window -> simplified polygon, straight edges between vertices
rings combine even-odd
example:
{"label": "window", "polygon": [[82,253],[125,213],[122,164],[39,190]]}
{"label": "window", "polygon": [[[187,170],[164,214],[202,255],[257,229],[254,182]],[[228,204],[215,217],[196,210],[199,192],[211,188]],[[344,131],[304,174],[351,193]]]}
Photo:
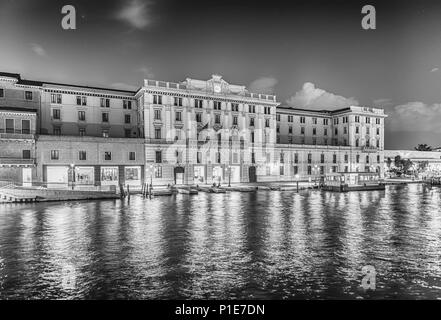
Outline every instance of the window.
{"label": "window", "polygon": [[251,137],[251,143],[254,143],[255,141],[255,134],[253,130],[250,135]]}
{"label": "window", "polygon": [[221,110],[221,102],[219,101],[214,101],[214,110]]}
{"label": "window", "polygon": [[87,104],[87,97],[86,96],[82,96],[81,101],[83,106],[86,106]]}
{"label": "window", "polygon": [[199,123],[203,122],[202,121],[202,113],[196,113],[196,121]]}
{"label": "window", "polygon": [[317,123],[317,118],[312,118],[313,124],[316,125]]}
{"label": "window", "polygon": [[105,153],[104,151],[104,160],[108,161],[112,160],[112,156],[111,152],[106,151]]}
{"label": "window", "polygon": [[298,166],[293,166],[294,175],[297,175],[298,173]]}
{"label": "window", "polygon": [[271,107],[264,107],[264,114],[270,114],[271,109],[269,108]]}
{"label": "window", "polygon": [[155,178],[162,178],[162,168],[161,166],[157,166],[155,169]]}
{"label": "window", "polygon": [[4,89],[2,88],[0,88],[0,98],[3,98],[4,96]]}
{"label": "window", "polygon": [[86,133],[86,129],[84,128],[79,128],[79,136],[84,136]]}
{"label": "window", "polygon": [[129,159],[130,161],[134,161],[136,159],[136,155],[135,152],[129,152]]}
{"label": "window", "polygon": [[337,163],[337,155],[335,154],[333,154],[333,163]]}
{"label": "window", "polygon": [[380,142],[377,138],[376,143],[376,147],[379,148],[380,146]]}
{"label": "window", "polygon": [[338,135],[338,128],[335,128],[335,135]]}
{"label": "window", "polygon": [[51,150],[51,160],[59,160],[59,150]]}
{"label": "window", "polygon": [[294,156],[294,162],[297,163],[298,163],[298,153],[295,153]]}
{"label": "window", "polygon": [[324,128],[324,135],[327,136],[328,132],[327,128]]}
{"label": "window", "polygon": [[292,136],[288,136],[288,143],[291,144],[293,143],[293,137]]}
{"label": "window", "polygon": [[131,136],[131,129],[124,129],[124,135],[126,138],[130,138]]}
{"label": "window", "polygon": [[60,94],[51,94],[51,103],[55,103],[60,104],[62,103],[62,95]]}
{"label": "window", "polygon": [[123,100],[123,109],[131,109],[132,107],[131,103],[133,102],[129,100]]}
{"label": "window", "polygon": [[334,125],[338,125],[339,123],[339,119],[338,118],[334,118],[333,121]]}
{"label": "window", "polygon": [[178,121],[182,121],[182,112],[176,112],[175,116],[175,120]]}
{"label": "window", "polygon": [[31,157],[31,151],[29,150],[22,150],[22,158],[25,159],[30,159]]}
{"label": "window", "polygon": [[102,130],[102,136],[106,138],[110,137],[109,136],[109,130]]}
{"label": "window", "polygon": [[377,163],[381,162],[380,161],[380,155],[377,155]]}
{"label": "window", "polygon": [[235,103],[232,103],[231,106],[232,111],[237,112],[239,111],[239,104]]}
{"label": "window", "polygon": [[253,126],[255,125],[255,119],[254,118],[250,118],[250,124],[248,125]]}
{"label": "window", "polygon": [[281,153],[280,156],[280,163],[284,163],[284,153]]}
{"label": "window", "polygon": [[266,174],[268,177],[271,173],[271,167],[270,166],[266,166]]}
{"label": "window", "polygon": [[154,112],[154,120],[161,120],[161,110],[155,109]]}
{"label": "window", "polygon": [[182,106],[182,98],[178,97],[174,97],[174,106]]}
{"label": "window", "polygon": [[87,157],[86,151],[79,151],[79,160],[84,161],[88,158]]}
{"label": "window", "polygon": [[162,151],[155,151],[155,162],[158,163],[162,163]]}
{"label": "window", "polygon": [[346,154],[345,153],[344,158],[345,163],[348,163],[348,155]]}
{"label": "window", "polygon": [[217,114],[215,116],[215,124],[220,124],[220,116],[221,115]]}
{"label": "window", "polygon": [[33,98],[33,92],[29,91],[25,91],[25,99],[28,100],[32,100]]}
{"label": "window", "polygon": [[194,103],[195,108],[202,108],[203,102],[203,100],[197,99],[196,100],[195,98]]}
{"label": "window", "polygon": [[317,129],[315,128],[313,128],[313,135],[316,135]]}
{"label": "window", "polygon": [[110,106],[110,99],[106,98],[102,98],[101,97],[100,102],[101,107],[104,107],[109,108]]}
{"label": "window", "polygon": [[255,105],[249,105],[249,112],[251,113],[255,113]]}
{"label": "window", "polygon": [[277,125],[276,128],[276,132],[279,133],[280,133],[280,125]]}
{"label": "window", "polygon": [[291,134],[293,133],[293,128],[294,127],[290,126],[288,128],[288,133]]}
{"label": "window", "polygon": [[305,134],[305,127],[301,127],[301,134]]}
{"label": "window", "polygon": [[54,126],[53,129],[53,134],[56,135],[61,135],[61,127],[57,126]]}
{"label": "window", "polygon": [[360,120],[359,116],[355,116],[355,122],[358,123],[360,122]]}
{"label": "window", "polygon": [[53,119],[56,120],[60,120],[61,118],[61,110],[59,109],[53,109]]}
{"label": "window", "polygon": [[107,122],[105,123],[109,122],[109,113],[102,113],[102,122]]}
{"label": "window", "polygon": [[76,103],[77,105],[81,105],[81,96],[76,96]]}
{"label": "window", "polygon": [[330,119],[323,119],[323,125],[328,125],[328,120]]}
{"label": "window", "polygon": [[160,95],[153,95],[153,104],[160,104],[161,106],[162,102],[162,96]]}
{"label": "window", "polygon": [[321,157],[320,162],[323,163],[325,162],[325,155],[323,154],[321,154]]}
{"label": "window", "polygon": [[366,134],[369,135],[370,133],[370,128],[368,127],[366,127]]}
{"label": "window", "polygon": [[238,125],[238,117],[237,116],[233,116],[233,125]]}
{"label": "window", "polygon": [[366,163],[369,163],[370,160],[368,154],[366,157]]}
{"label": "window", "polygon": [[131,115],[129,114],[125,114],[124,118],[125,120],[125,124],[130,124],[131,122]]}
{"label": "window", "polygon": [[379,125],[381,124],[381,119],[380,118],[376,118],[376,124]]}
{"label": "window", "polygon": [[161,128],[155,128],[155,139],[161,139]]}
{"label": "window", "polygon": [[85,111],[78,111],[78,120],[81,121],[85,121],[86,119],[86,115]]}
{"label": "window", "polygon": [[347,127],[344,127],[344,134],[347,134]]}
{"label": "window", "polygon": [[306,124],[306,120],[304,116],[301,116],[300,119],[300,123],[304,124],[305,122]]}
{"label": "window", "polygon": [[255,154],[253,151],[251,154],[251,163],[255,164]]}
{"label": "window", "polygon": [[280,167],[280,173],[279,171],[280,175],[284,175],[284,167],[282,164]]}
{"label": "window", "polygon": [[359,126],[356,126],[355,129],[355,133],[358,134],[359,134]]}
{"label": "window", "polygon": [[359,147],[359,139],[356,139],[355,144],[356,147]]}
{"label": "window", "polygon": [[376,134],[379,135],[380,135],[380,128],[376,128]]}
{"label": "window", "polygon": [[270,127],[270,119],[265,119],[265,127],[268,128]]}
{"label": "window", "polygon": [[312,163],[312,154],[310,153],[308,153],[308,159],[307,157],[308,161],[307,159],[308,163]]}
{"label": "window", "polygon": [[360,161],[360,155],[356,155],[356,163],[359,163]]}
{"label": "window", "polygon": [[280,114],[276,114],[276,121],[280,121],[281,119],[281,115]]}
{"label": "window", "polygon": [[307,166],[307,174],[310,175],[312,174],[312,167],[311,166]]}
{"label": "window", "polygon": [[369,124],[370,124],[370,117],[366,117],[366,123]]}
{"label": "window", "polygon": [[288,115],[288,122],[291,122],[292,124],[293,120],[293,116],[292,115]]}
{"label": "window", "polygon": [[197,162],[198,164],[202,163],[202,154],[199,150],[196,155],[197,156],[196,159],[197,157]]}
{"label": "window", "polygon": [[30,134],[30,120],[22,120],[22,134]]}

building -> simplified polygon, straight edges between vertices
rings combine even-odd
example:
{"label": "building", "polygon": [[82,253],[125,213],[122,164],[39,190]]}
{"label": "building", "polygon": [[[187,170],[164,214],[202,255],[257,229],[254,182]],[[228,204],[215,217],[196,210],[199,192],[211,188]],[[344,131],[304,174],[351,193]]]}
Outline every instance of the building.
{"label": "building", "polygon": [[440,176],[441,174],[441,152],[437,151],[428,151],[406,150],[387,150],[384,152],[385,170],[395,167],[395,159],[397,156],[404,160],[409,160],[413,163],[414,167],[411,169],[417,170],[421,167],[424,167],[424,170],[427,175]]}
{"label": "building", "polygon": [[[3,147],[0,158],[7,165],[15,164],[32,170],[9,169],[2,173],[0,180],[15,176],[14,181],[28,181],[29,174],[33,183],[54,186],[99,187],[122,184],[140,185],[146,181],[156,185],[179,184],[200,184],[304,180],[321,179],[329,172],[384,172],[384,113],[382,109],[353,106],[335,111],[319,111],[282,107],[273,95],[249,92],[245,86],[230,84],[219,75],[214,75],[208,80],[187,79],[181,82],[169,82],[146,79],[138,91],[129,91],[22,79],[19,74],[0,73],[0,107],[5,110],[0,116]],[[15,140],[10,139],[14,129]],[[15,153],[6,153],[13,148]]]}

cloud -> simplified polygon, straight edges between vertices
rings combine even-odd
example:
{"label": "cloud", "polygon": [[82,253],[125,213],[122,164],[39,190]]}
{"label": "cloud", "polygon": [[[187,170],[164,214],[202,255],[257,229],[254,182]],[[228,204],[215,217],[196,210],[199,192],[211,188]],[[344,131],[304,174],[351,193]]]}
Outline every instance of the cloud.
{"label": "cloud", "polygon": [[373,106],[376,108],[383,108],[393,106],[393,103],[391,99],[389,98],[381,98],[379,99],[373,100]]}
{"label": "cloud", "polygon": [[112,88],[120,90],[137,91],[139,88],[139,86],[136,86],[124,83],[118,82],[119,83],[114,83],[110,85]]}
{"label": "cloud", "polygon": [[437,67],[434,68],[430,70],[432,71],[430,71],[431,73],[439,71],[439,68]]}
{"label": "cloud", "polygon": [[119,20],[123,21],[127,23],[131,26],[136,29],[144,29],[151,24],[151,19],[150,12],[148,7],[151,5],[151,1],[143,0],[128,0],[124,2],[124,6],[117,12],[116,17]]}
{"label": "cloud", "polygon": [[391,131],[397,131],[428,132],[434,132],[441,133],[441,126],[438,124],[441,123],[441,103],[427,104],[417,101],[415,102],[410,102],[396,106],[388,112],[388,126]]}
{"label": "cloud", "polygon": [[36,43],[31,43],[31,49],[34,53],[38,55],[38,56],[45,57],[47,56],[47,54],[44,48],[40,45]]}
{"label": "cloud", "polygon": [[142,73],[143,77],[147,79],[154,79],[155,77],[154,73],[152,72],[151,68],[150,68],[143,66],[136,70],[141,73]]}
{"label": "cloud", "polygon": [[261,77],[257,79],[250,83],[249,87],[249,91],[254,93],[273,94],[274,92],[274,88],[278,82],[279,81],[275,78],[270,76],[268,77]]}
{"label": "cloud", "polygon": [[348,107],[352,105],[358,105],[358,101],[354,98],[346,98],[326,91],[322,89],[318,88],[312,83],[308,82],[303,84],[302,90],[298,91],[295,95],[289,98],[286,102],[290,107],[296,108],[300,108],[318,110],[334,110],[343,108]]}

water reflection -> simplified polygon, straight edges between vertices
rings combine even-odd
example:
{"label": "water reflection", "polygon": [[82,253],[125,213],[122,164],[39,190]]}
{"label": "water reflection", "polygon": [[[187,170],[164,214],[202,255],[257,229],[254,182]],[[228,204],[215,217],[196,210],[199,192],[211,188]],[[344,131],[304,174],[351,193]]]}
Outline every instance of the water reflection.
{"label": "water reflection", "polygon": [[[390,187],[384,192],[322,193],[271,192],[183,195],[147,200],[132,196],[130,203],[122,201],[108,201],[14,205],[1,205],[0,210],[0,298],[97,298],[101,299],[234,298],[269,298],[282,299],[305,298],[438,298],[441,288],[440,248],[441,244],[441,194],[439,189],[430,190],[420,185]],[[367,264],[375,266],[377,273],[377,291],[365,293],[360,287],[362,275],[361,268]]]}

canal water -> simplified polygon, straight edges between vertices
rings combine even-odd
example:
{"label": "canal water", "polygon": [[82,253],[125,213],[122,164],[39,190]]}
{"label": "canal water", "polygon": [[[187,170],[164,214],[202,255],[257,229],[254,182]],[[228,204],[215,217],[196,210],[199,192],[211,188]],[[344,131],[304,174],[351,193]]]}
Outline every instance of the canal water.
{"label": "canal water", "polygon": [[[345,299],[398,298],[441,298],[441,189],[430,189],[416,184],[405,186],[388,186],[386,191],[339,193],[312,191],[298,194],[294,192],[260,191],[253,193],[241,193],[182,195],[155,198],[151,200],[133,196],[130,202],[117,200],[61,203],[14,204],[0,205],[0,299],[39,299],[46,298],[101,299],[290,299],[341,298]],[[376,272],[375,290],[364,290],[361,285],[363,277],[362,268],[367,265],[373,266]]]}

